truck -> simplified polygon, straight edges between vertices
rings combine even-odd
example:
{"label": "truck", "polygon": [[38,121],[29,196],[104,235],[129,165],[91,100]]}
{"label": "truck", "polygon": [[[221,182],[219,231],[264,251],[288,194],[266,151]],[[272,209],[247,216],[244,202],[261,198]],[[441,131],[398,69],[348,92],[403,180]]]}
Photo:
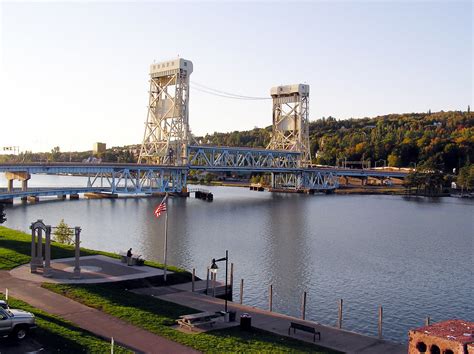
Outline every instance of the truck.
{"label": "truck", "polygon": [[8,305],[5,303],[1,305],[6,305],[6,309],[4,306],[0,306],[0,337],[4,337],[9,336],[9,337],[20,341],[24,339],[28,334],[31,329],[36,327],[34,314],[21,310],[8,308]]}

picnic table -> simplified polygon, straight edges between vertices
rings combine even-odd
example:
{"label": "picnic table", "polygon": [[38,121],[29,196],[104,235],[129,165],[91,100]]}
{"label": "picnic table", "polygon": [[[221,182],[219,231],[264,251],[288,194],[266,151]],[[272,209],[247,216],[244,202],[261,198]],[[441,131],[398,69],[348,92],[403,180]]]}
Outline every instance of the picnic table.
{"label": "picnic table", "polygon": [[180,316],[180,319],[177,320],[177,322],[180,326],[181,327],[186,327],[190,329],[191,331],[196,327],[209,324],[212,328],[212,325],[216,322],[214,318],[216,317],[216,315],[212,313],[208,312],[200,312],[202,313],[197,313],[193,314],[185,315]]}

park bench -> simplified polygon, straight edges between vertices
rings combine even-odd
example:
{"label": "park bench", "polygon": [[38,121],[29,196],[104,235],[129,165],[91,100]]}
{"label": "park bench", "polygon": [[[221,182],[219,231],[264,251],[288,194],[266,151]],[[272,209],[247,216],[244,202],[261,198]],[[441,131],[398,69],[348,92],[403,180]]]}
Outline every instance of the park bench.
{"label": "park bench", "polygon": [[317,330],[313,327],[298,323],[294,322],[291,322],[288,331],[288,335],[290,335],[290,331],[292,327],[294,331],[294,333],[296,333],[296,329],[310,333],[313,333],[313,342],[315,341],[316,335],[318,336],[318,340],[321,340],[321,335],[319,331],[315,331]]}

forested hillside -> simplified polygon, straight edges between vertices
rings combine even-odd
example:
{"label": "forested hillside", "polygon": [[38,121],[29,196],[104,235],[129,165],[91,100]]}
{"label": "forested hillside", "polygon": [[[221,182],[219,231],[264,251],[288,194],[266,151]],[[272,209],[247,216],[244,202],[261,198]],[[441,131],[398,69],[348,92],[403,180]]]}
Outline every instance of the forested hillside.
{"label": "forested hillside", "polygon": [[[335,165],[338,160],[371,160],[371,166],[384,164],[384,160],[388,165],[398,167],[407,167],[422,163],[447,171],[464,166],[468,162],[474,162],[474,114],[470,112],[451,111],[453,112],[419,113],[393,114],[369,118],[338,120],[332,117],[319,119],[310,123],[310,133],[311,153],[314,162],[320,164]],[[202,143],[214,145],[260,147],[265,147],[271,139],[271,127],[243,131],[228,133],[217,133],[196,138]]]}
{"label": "forested hillside", "polygon": [[[350,161],[370,160],[372,166],[381,166],[385,164],[397,167],[406,167],[422,164],[451,172],[453,168],[459,169],[467,164],[474,162],[474,113],[455,111],[451,112],[394,114],[369,118],[338,120],[332,117],[319,119],[310,123],[310,134],[311,152],[314,164],[335,165],[346,159]],[[271,127],[226,133],[215,133],[195,138],[197,143],[209,145],[259,147],[266,147],[271,137]],[[24,152],[17,156],[11,155],[0,155],[0,162],[15,161],[19,162],[40,161],[81,161],[92,156],[92,151],[78,152],[62,152],[56,147],[50,152],[36,153]],[[99,156],[103,162],[136,162],[140,149],[139,144],[121,147],[114,147]]]}

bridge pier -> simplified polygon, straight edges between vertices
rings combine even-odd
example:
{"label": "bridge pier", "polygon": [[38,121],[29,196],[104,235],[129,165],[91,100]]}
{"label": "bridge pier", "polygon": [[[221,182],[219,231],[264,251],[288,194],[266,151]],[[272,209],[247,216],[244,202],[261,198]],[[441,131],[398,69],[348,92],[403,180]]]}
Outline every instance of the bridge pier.
{"label": "bridge pier", "polygon": [[27,196],[27,200],[31,203],[34,203],[39,202],[39,197],[37,196]]}
{"label": "bridge pier", "polygon": [[8,182],[7,185],[7,191],[12,192],[14,188],[13,187],[13,182],[14,180],[18,180],[22,182],[22,191],[27,191],[28,189],[28,181],[31,177],[31,176],[28,172],[24,171],[17,171],[13,172],[7,171],[6,173],[5,171],[5,176]]}

